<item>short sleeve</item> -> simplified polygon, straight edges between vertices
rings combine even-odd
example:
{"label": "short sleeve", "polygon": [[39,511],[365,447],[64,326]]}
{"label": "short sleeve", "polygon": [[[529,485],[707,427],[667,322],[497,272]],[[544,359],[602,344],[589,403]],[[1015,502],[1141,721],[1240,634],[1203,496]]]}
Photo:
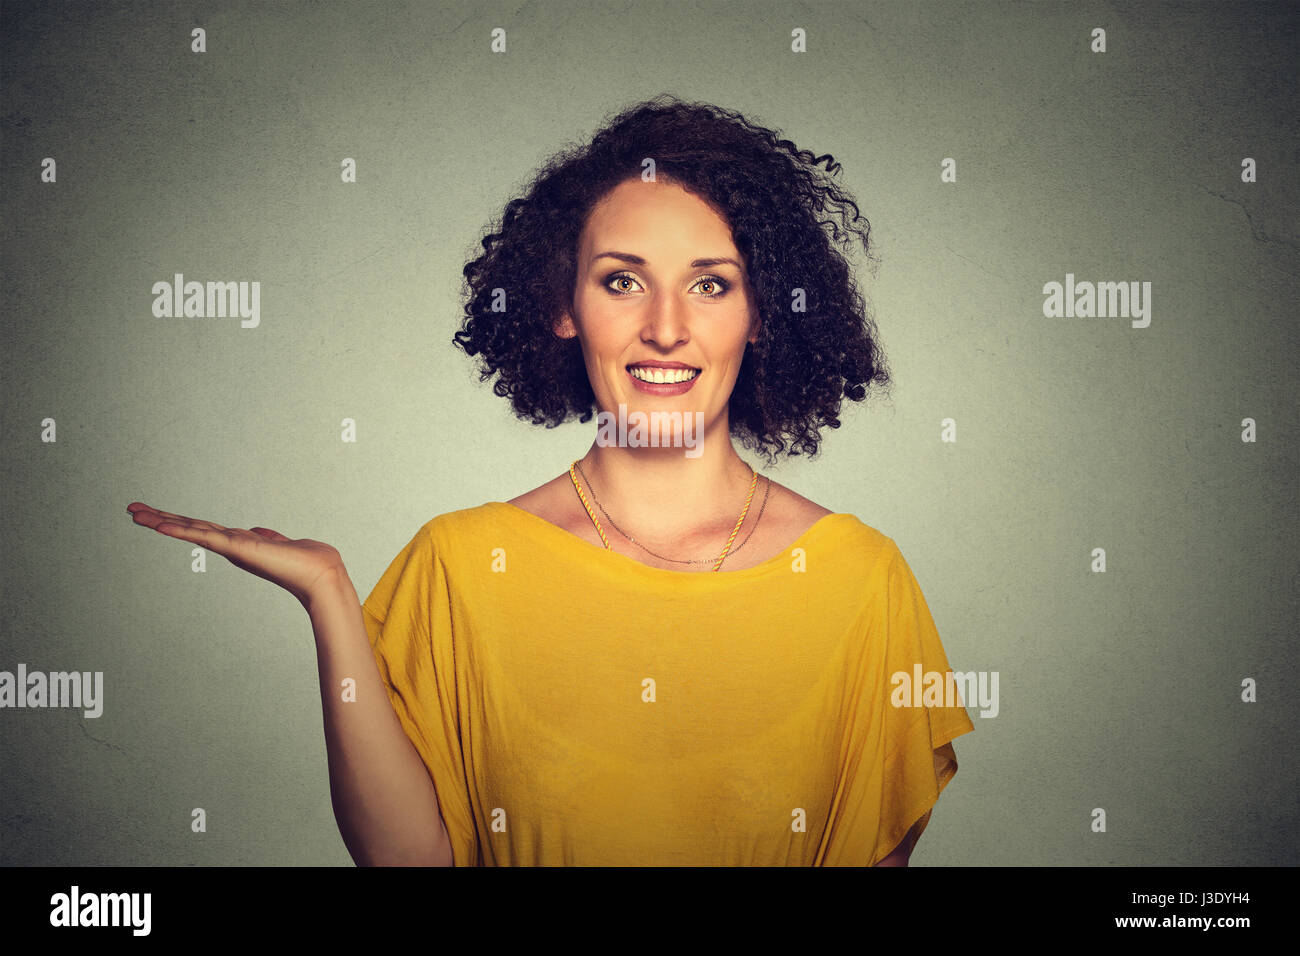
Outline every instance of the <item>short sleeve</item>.
{"label": "short sleeve", "polygon": [[871,578],[873,592],[865,618],[866,642],[859,682],[855,690],[857,706],[843,781],[841,816],[832,831],[832,847],[826,862],[832,865],[874,865],[897,848],[913,825],[919,822],[918,835],[927,827],[934,803],[958,770],[952,739],[975,729],[964,707],[928,604],[908,563],[891,540],[888,553]]}
{"label": "short sleeve", "polygon": [[365,626],[382,681],[402,727],[416,749],[433,782],[441,814],[452,845],[454,866],[478,865],[478,845],[468,793],[460,736],[449,602],[445,569],[437,556],[430,524],[424,525],[392,561],[362,605]]}

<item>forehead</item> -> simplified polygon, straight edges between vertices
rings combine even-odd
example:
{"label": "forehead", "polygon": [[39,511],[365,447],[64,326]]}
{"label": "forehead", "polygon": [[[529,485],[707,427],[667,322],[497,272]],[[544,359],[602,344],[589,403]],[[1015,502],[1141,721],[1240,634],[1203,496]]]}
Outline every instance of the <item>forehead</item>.
{"label": "forehead", "polygon": [[[659,244],[696,246],[706,243],[729,252],[735,252],[729,224],[709,203],[669,180],[646,182],[636,178],[621,183],[604,196],[593,208],[584,226],[582,237],[584,244],[599,242],[654,242]],[[627,248],[622,251],[634,252],[638,250]]]}

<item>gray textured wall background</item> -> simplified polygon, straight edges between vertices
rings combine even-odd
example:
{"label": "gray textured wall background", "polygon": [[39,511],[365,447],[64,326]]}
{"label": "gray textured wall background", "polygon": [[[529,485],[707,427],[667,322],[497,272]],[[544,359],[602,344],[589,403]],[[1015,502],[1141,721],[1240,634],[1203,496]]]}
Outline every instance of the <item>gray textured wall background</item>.
{"label": "gray textured wall background", "polygon": [[[460,270],[486,226],[549,154],[592,133],[607,114],[664,90],[730,107],[837,161],[872,226],[881,268],[863,279],[897,383],[892,403],[850,408],[820,457],[769,472],[834,511],[850,511],[897,540],[925,591],[954,669],[1000,671],[1000,713],[955,742],[961,770],[940,800],[913,864],[1295,864],[1297,541],[1296,6],[1283,3],[536,3],[2,4],[3,43],[3,568],[0,667],[105,672],[104,716],[91,720],[72,710],[0,710],[0,862],[8,864],[349,864],[330,806],[314,650],[308,618],[288,594],[210,554],[206,574],[191,572],[189,546],[134,525],[124,507],[133,500],[235,526],[264,525],[338,546],[362,597],[420,524],[438,513],[511,497],[558,474],[591,443],[591,425],[544,431],[517,422],[449,342],[460,315]],[[151,285],[186,278],[261,281],[261,322],[153,318]],[[1152,282],[1152,320],[1044,318],[1042,286],[1077,279]],[[1089,832],[1091,808],[1107,809],[1108,833]],[[359,182],[340,183],[342,158],[358,159]],[[358,420],[358,444],[339,441],[342,418]],[[939,182],[942,158],[958,160],[958,183]],[[489,52],[491,28],[507,30],[508,53]],[[207,809],[208,832],[190,833],[191,808]],[[1092,28],[1106,28],[1108,53],[1089,52]],[[1241,183],[1242,157],[1258,161],[1258,183]],[[793,28],[807,30],[809,52],[789,52]],[[1107,573],[1089,571],[1092,548],[1107,549]],[[1239,701],[1245,677],[1259,681],[1259,702]],[[193,27],[207,30],[207,53],[189,52]],[[57,184],[39,181],[44,157],[57,159]],[[957,420],[958,442],[939,441],[945,417]],[[1244,417],[1258,422],[1258,442],[1240,440]],[[57,420],[57,443],[40,440],[44,418]]]}

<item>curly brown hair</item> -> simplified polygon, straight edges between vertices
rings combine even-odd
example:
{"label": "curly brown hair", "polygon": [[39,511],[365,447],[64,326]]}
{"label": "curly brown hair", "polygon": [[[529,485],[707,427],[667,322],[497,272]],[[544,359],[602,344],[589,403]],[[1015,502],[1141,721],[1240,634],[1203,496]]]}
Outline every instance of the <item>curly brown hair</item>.
{"label": "curly brown hair", "polygon": [[[842,400],[864,401],[869,385],[887,389],[891,382],[874,326],[845,257],[834,243],[849,244],[856,235],[871,261],[870,226],[852,197],[829,179],[842,168],[829,154],[818,157],[730,110],[663,94],[619,112],[586,145],[563,150],[545,163],[526,192],[506,205],[498,227],[480,240],[484,253],[464,266],[465,319],[452,340],[470,356],[480,356],[480,381],[496,377],[493,393],[509,398],[517,418],[552,428],[572,418],[587,423],[597,409],[578,340],[555,335],[555,319],[571,306],[576,279],[578,238],[593,206],[616,186],[642,173],[643,160],[653,157],[657,178],[672,180],[710,203],[729,223],[737,249],[743,254],[761,322],[758,341],[748,344],[729,403],[731,434],[772,463],[779,454],[816,456],[822,427],[838,428]],[[791,307],[796,290],[802,290],[804,312]],[[509,310],[496,307],[504,292]]]}

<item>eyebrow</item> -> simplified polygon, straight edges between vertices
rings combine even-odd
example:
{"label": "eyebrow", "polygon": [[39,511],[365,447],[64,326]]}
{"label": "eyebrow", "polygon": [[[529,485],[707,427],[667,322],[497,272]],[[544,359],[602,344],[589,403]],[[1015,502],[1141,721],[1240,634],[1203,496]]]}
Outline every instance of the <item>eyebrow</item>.
{"label": "eyebrow", "polygon": [[[710,267],[725,264],[731,265],[743,271],[741,264],[733,258],[727,257],[697,258],[690,263],[690,268]],[[592,263],[601,258],[607,257],[617,259],[638,266],[645,266],[646,260],[642,257],[632,254],[614,251],[608,251],[593,256]]]}

